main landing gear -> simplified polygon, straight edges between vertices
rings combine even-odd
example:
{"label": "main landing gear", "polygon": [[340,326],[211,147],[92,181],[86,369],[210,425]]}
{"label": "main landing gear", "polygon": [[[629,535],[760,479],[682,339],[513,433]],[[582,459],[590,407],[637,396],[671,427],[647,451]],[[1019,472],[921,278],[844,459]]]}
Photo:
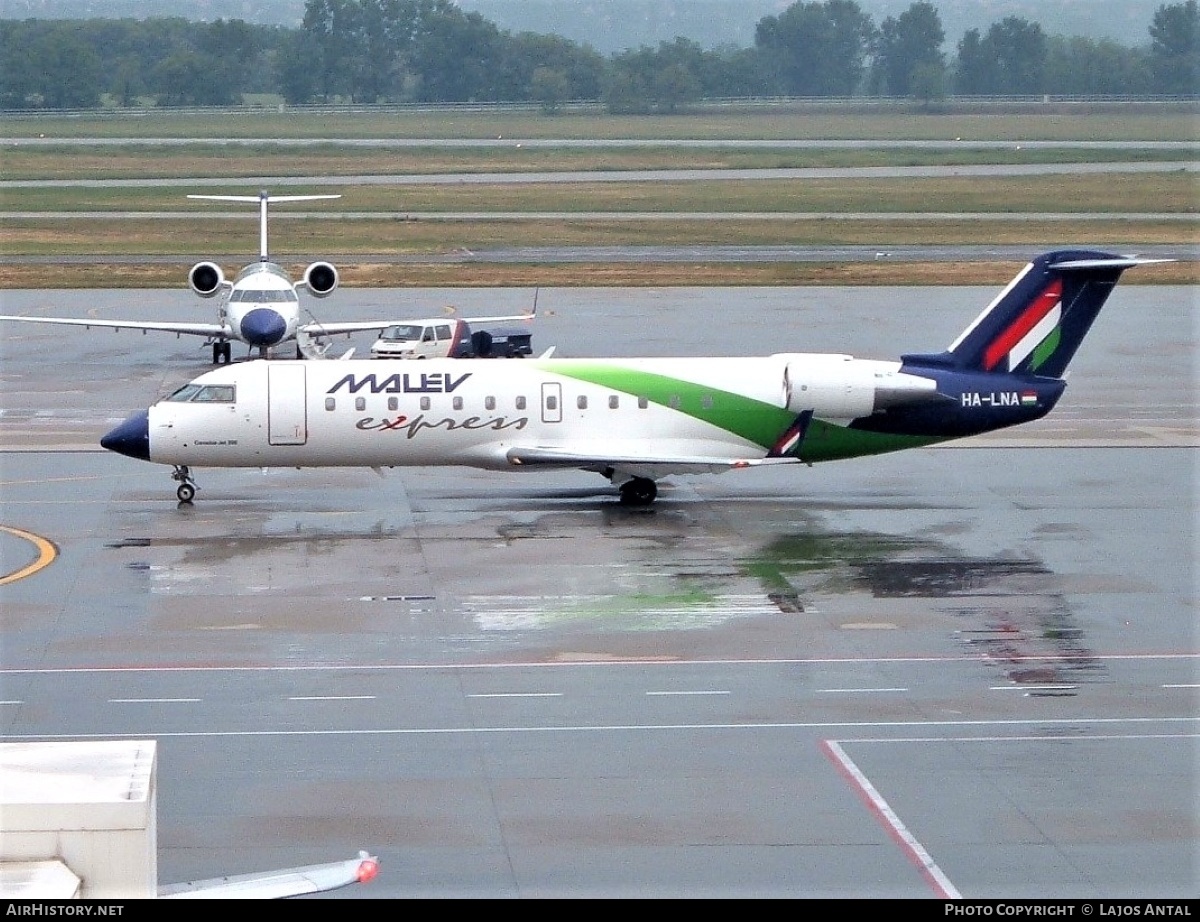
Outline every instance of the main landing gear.
{"label": "main landing gear", "polygon": [[634,477],[621,484],[619,488],[620,496],[620,504],[628,506],[646,506],[653,503],[657,495],[657,486],[655,481],[649,478]]}
{"label": "main landing gear", "polygon": [[231,343],[227,340],[223,341],[215,342],[212,345],[212,362],[214,365],[223,363],[228,365],[231,361]]}
{"label": "main landing gear", "polygon": [[191,504],[195,496],[196,486],[187,465],[175,466],[172,478],[180,484],[176,491],[179,502],[183,504]]}

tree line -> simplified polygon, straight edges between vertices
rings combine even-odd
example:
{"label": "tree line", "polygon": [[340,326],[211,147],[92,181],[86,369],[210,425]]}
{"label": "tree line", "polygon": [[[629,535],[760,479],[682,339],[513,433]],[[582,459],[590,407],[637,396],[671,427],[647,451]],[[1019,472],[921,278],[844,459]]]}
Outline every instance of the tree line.
{"label": "tree line", "polygon": [[308,0],[300,28],[251,24],[235,19],[201,23],[179,18],[60,20],[0,20],[0,107],[9,109],[155,105],[233,105],[256,93],[280,97],[289,103],[338,102],[364,103],[533,102],[552,113],[569,101],[601,101],[612,113],[674,112],[702,98],[785,96],[816,97],[879,95],[934,101],[945,96],[1055,94],[1090,95],[1194,95],[1200,92],[1200,11],[1195,0],[1161,5],[1142,41],[1128,46],[1113,41],[1046,34],[1037,23],[1014,15],[965,33],[950,54],[936,5],[922,0],[878,24],[852,0],[798,2],[757,22],[753,47],[707,50],[685,38],[604,56],[589,46],[554,35],[504,31],[478,13],[464,11],[449,0]]}

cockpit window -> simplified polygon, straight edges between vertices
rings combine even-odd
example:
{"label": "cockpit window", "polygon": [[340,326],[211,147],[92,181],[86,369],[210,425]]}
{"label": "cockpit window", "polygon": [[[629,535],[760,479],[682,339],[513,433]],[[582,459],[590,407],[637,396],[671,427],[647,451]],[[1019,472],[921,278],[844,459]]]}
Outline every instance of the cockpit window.
{"label": "cockpit window", "polygon": [[196,395],[192,398],[192,402],[223,403],[231,403],[235,401],[235,387],[231,385],[205,385],[200,387]]}
{"label": "cockpit window", "polygon": [[168,401],[179,402],[185,402],[190,401],[200,388],[197,384],[189,383],[181,387],[166,398]]}
{"label": "cockpit window", "polygon": [[270,303],[298,301],[298,297],[295,291],[290,289],[236,289],[231,293],[230,301],[234,302],[257,303]]}
{"label": "cockpit window", "polygon": [[166,400],[174,402],[235,403],[236,390],[234,385],[200,385],[192,383],[183,386],[169,396]]}

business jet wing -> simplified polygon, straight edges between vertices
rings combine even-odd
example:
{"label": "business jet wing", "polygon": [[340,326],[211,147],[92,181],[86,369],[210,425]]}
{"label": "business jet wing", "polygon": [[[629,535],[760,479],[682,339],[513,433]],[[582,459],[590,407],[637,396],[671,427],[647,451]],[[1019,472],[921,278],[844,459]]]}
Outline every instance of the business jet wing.
{"label": "business jet wing", "polygon": [[471,324],[524,321],[532,321],[536,316],[536,309],[532,312],[526,312],[514,315],[462,318],[466,323]]}
{"label": "business jet wing", "polygon": [[[315,321],[301,325],[299,329],[310,337],[315,338],[361,332],[381,332],[388,327],[400,324],[423,322],[409,319],[391,319],[389,320],[330,322]],[[534,319],[536,313],[527,312],[519,314],[500,316],[462,318],[467,324],[477,324],[503,322],[526,321]]]}
{"label": "business jet wing", "polygon": [[514,466],[572,469],[579,469],[601,473],[615,470],[637,477],[654,479],[670,474],[695,473],[715,473],[735,469],[772,465],[801,463],[795,457],[764,457],[746,458],[682,455],[615,455],[598,449],[594,452],[565,451],[557,449],[533,447],[514,447],[506,453],[507,460]]}
{"label": "business jet wing", "polygon": [[298,330],[313,338],[361,332],[381,332],[386,328],[402,321],[389,320],[381,321],[324,322],[313,322],[301,325]]}
{"label": "business jet wing", "polygon": [[356,883],[366,883],[378,874],[378,860],[363,850],[357,858],[323,864],[286,869],[274,872],[255,873],[204,880],[159,887],[158,898],[191,899],[275,899],[333,890]]}
{"label": "business jet wing", "polygon": [[216,338],[235,338],[232,328],[225,324],[189,322],[154,322],[65,318],[37,317],[10,315],[0,315],[0,321],[14,321],[58,325],[109,328],[117,330],[124,329],[163,332],[172,332],[178,335],[192,335]]}

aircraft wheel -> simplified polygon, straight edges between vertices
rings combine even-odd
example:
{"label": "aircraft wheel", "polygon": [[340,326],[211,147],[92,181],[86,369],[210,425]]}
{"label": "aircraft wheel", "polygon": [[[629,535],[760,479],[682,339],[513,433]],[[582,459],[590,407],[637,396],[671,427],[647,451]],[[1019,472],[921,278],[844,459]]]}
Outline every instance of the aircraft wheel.
{"label": "aircraft wheel", "polygon": [[633,478],[620,486],[620,497],[622,505],[643,506],[653,503],[657,494],[657,486],[654,480],[647,478]]}
{"label": "aircraft wheel", "polygon": [[187,504],[191,504],[194,498],[196,490],[194,486],[188,483],[182,483],[177,489],[177,495],[179,502]]}

